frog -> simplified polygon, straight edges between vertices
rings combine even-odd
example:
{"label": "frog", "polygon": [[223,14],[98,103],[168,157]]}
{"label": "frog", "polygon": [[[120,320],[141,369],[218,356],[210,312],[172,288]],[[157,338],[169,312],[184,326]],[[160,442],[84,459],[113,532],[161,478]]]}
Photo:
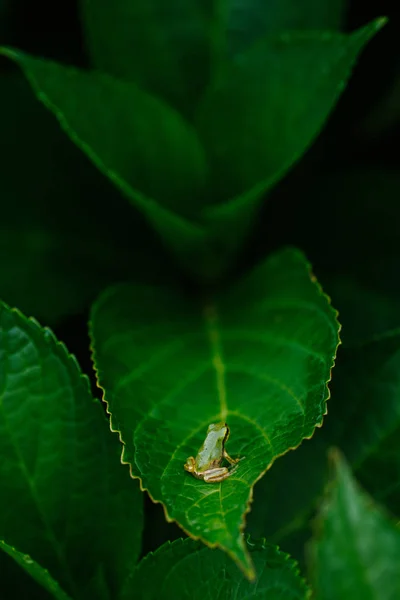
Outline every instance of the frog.
{"label": "frog", "polygon": [[[230,434],[229,426],[224,422],[210,424],[208,428],[206,437],[195,458],[191,456],[188,458],[184,466],[185,470],[192,474],[195,478],[203,480],[207,483],[215,483],[223,481],[232,475],[238,467],[237,463],[246,457],[232,459],[224,448]],[[220,466],[224,459],[234,468]]]}

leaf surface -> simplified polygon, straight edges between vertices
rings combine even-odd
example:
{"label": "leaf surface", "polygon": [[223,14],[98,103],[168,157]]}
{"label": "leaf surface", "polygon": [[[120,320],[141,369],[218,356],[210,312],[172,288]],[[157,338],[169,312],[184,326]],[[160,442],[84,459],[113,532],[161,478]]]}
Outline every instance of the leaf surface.
{"label": "leaf surface", "polygon": [[71,600],[69,596],[61,589],[59,585],[51,576],[48,571],[35,562],[30,556],[22,553],[5,543],[4,541],[0,540],[0,548],[12,558],[38,583],[43,587],[57,600]]}
{"label": "leaf surface", "polygon": [[72,140],[89,158],[128,198],[146,217],[169,246],[176,251],[181,260],[193,261],[204,238],[204,232],[202,228],[183,216],[193,214],[208,197],[205,193],[208,171],[205,154],[195,131],[178,112],[134,83],[115,79],[102,73],[79,70],[50,61],[34,58],[20,52],[3,48],[0,52],[13,60],[21,67],[38,98],[58,119],[62,127]]}
{"label": "leaf surface", "polygon": [[258,204],[267,190],[279,180],[292,165],[307,149],[317,136],[344,88],[358,55],[366,43],[386,21],[380,19],[349,35],[331,32],[287,32],[263,38],[240,55],[232,65],[216,75],[198,108],[197,127],[211,163],[213,184],[219,201],[228,201],[219,206],[206,208],[211,218],[242,218],[240,211]]}
{"label": "leaf surface", "polygon": [[85,27],[86,39],[94,67],[120,78],[132,80],[175,105],[185,112],[195,99],[206,80],[209,65],[206,11],[200,0],[174,0],[166,5],[165,0],[149,0],[145,2],[133,2],[129,0],[81,0],[83,22]]}
{"label": "leaf surface", "polygon": [[256,573],[255,583],[248,582],[223,553],[217,550],[209,550],[190,539],[179,539],[174,542],[165,544],[154,553],[147,556],[141,561],[133,573],[124,590],[121,600],[130,600],[135,598],[135,592],[139,589],[143,590],[143,595],[148,600],[156,599],[165,600],[172,598],[179,600],[193,599],[203,600],[236,598],[238,600],[250,598],[261,598],[267,600],[295,600],[306,599],[307,587],[300,577],[296,563],[286,554],[263,540],[255,542],[247,540],[247,545],[253,561]]}
{"label": "leaf surface", "polygon": [[312,572],[314,581],[315,598],[319,600],[344,600],[356,598],[362,598],[366,600],[394,600],[400,597],[400,531],[382,510],[374,505],[365,492],[358,488],[345,461],[336,452],[331,454],[335,471],[333,481],[322,506],[316,526],[316,535],[311,547]]}
{"label": "leaf surface", "polygon": [[[87,379],[81,373],[75,360],[54,337],[50,330],[41,328],[36,322],[1,303],[0,309],[0,484],[2,492],[0,498],[0,536],[49,571],[68,594],[78,599],[88,596],[101,599],[111,597],[125,576],[127,570],[137,558],[140,548],[142,521],[142,500],[138,488],[130,479],[126,468],[119,464],[117,440],[111,435],[100,404],[91,397]],[[104,583],[102,596],[92,594],[91,585],[99,580],[99,572]]]}
{"label": "leaf surface", "polygon": [[[198,537],[211,546],[217,545],[227,551],[249,576],[254,573],[241,534],[253,486],[275,459],[313,433],[315,427],[321,424],[326,410],[327,386],[338,342],[338,325],[334,311],[310,274],[308,265],[299,251],[287,250],[272,256],[236,285],[212,299],[200,300],[173,289],[133,285],[124,285],[111,288],[97,301],[92,312],[91,334],[93,339],[95,365],[112,420],[112,429],[119,431],[124,444],[123,461],[130,463],[133,477],[138,477],[153,499],[163,503],[169,519],[173,519],[193,537]],[[211,484],[194,479],[183,467],[187,457],[196,454],[205,437],[208,424],[219,421],[227,422],[232,432],[227,449],[230,455],[245,457],[239,464],[236,473],[223,482]]]}

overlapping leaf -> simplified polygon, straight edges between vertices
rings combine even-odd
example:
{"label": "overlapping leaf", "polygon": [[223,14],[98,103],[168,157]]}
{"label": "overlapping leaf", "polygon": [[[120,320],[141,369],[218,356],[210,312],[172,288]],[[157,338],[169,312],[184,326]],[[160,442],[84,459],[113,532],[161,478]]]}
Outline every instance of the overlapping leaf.
{"label": "overlapping leaf", "polygon": [[123,592],[121,600],[133,600],[139,588],[146,600],[167,600],[172,597],[178,600],[206,600],[235,598],[238,600],[252,598],[261,598],[271,600],[300,600],[307,597],[307,587],[300,577],[296,563],[290,557],[264,541],[254,542],[248,539],[247,545],[253,561],[256,573],[255,583],[249,583],[224,554],[217,550],[212,551],[189,539],[183,540],[179,539],[172,543],[168,543],[143,559],[133,573]]}
{"label": "overlapping leaf", "polygon": [[110,433],[100,405],[92,400],[87,379],[82,376],[74,359],[47,329],[42,329],[35,321],[26,319],[22,314],[0,304],[0,538],[41,565],[73,598],[111,598],[124,578],[127,570],[137,558],[140,547],[142,513],[140,492],[125,468],[119,464],[117,439]]}
{"label": "overlapping leaf", "polygon": [[[241,534],[252,488],[274,459],[313,433],[315,426],[322,423],[327,395],[326,383],[329,379],[338,340],[338,326],[334,312],[310,274],[303,256],[295,250],[287,250],[271,257],[237,285],[213,298],[201,299],[188,296],[173,289],[128,285],[112,288],[99,299],[92,312],[92,336],[99,383],[104,389],[114,429],[119,431],[124,445],[123,459],[155,500],[163,502],[169,518],[176,520],[192,537],[199,537],[209,545],[224,548],[250,576],[253,571]],[[186,458],[195,453],[203,441],[208,425],[216,421],[226,421],[232,430],[227,450],[232,455],[245,456],[236,473],[222,483],[208,484],[195,479],[182,468]]]}
{"label": "overlapping leaf", "polygon": [[334,479],[327,495],[317,522],[316,537],[311,547],[312,573],[314,581],[315,596],[317,600],[350,600],[356,598],[376,600],[395,600],[400,597],[400,532],[395,525],[381,509],[373,505],[370,498],[356,485],[349,468],[336,452],[332,456],[335,470]]}

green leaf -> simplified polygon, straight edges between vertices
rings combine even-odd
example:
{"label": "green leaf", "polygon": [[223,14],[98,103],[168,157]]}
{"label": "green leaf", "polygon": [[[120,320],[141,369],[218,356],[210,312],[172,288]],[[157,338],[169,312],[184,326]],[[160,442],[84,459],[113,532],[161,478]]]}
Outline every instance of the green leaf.
{"label": "green leaf", "polygon": [[0,164],[0,194],[2,201],[0,247],[0,299],[49,324],[53,324],[65,316],[85,311],[102,289],[125,278],[127,272],[134,272],[137,279],[160,282],[161,275],[168,273],[168,266],[162,254],[162,247],[140,214],[133,210],[120,194],[70,141],[60,129],[55,119],[35,98],[22,73],[13,68],[11,72],[1,73],[0,126],[4,147]]}
{"label": "green leaf", "polygon": [[336,450],[331,456],[334,467],[334,478],[321,510],[316,529],[316,536],[311,546],[312,572],[314,582],[315,596],[318,600],[344,600],[356,598],[379,600],[395,600],[400,597],[400,532],[395,525],[380,509],[372,504],[370,499],[357,485],[352,476],[349,468]]}
{"label": "green leaf", "polygon": [[53,578],[75,599],[92,597],[91,582],[97,581],[99,569],[107,586],[101,598],[113,597],[128,569],[136,559],[140,550],[142,519],[142,504],[138,486],[132,482],[126,468],[119,464],[117,440],[110,432],[99,402],[92,399],[86,377],[82,376],[75,360],[54,337],[50,330],[41,328],[36,322],[1,304],[0,309],[0,485],[0,537],[47,569]]}
{"label": "green leaf", "polygon": [[109,179],[117,186],[146,217],[161,236],[177,253],[181,260],[191,265],[204,241],[204,229],[180,215],[194,214],[207,197],[204,188],[208,174],[204,152],[195,132],[183,119],[180,114],[133,83],[114,79],[101,73],[83,71],[49,61],[34,58],[22,53],[3,48],[0,52],[13,60],[22,68],[39,100],[54,113],[63,128],[72,140]]}
{"label": "green leaf", "polygon": [[87,43],[94,66],[117,77],[134,81],[144,88],[150,90],[185,111],[188,103],[192,104],[206,82],[209,59],[208,54],[208,25],[204,8],[199,0],[173,0],[166,5],[164,0],[133,1],[129,0],[81,0],[82,14]]}
{"label": "green leaf", "polygon": [[344,88],[358,55],[367,42],[385,23],[385,19],[379,19],[350,35],[328,32],[289,32],[274,36],[266,36],[241,55],[212,82],[199,108],[197,122],[197,127],[211,162],[213,183],[219,199],[230,200],[221,206],[207,208],[206,212],[211,219],[229,219],[234,223],[242,219],[241,210],[245,212],[248,205],[250,211],[259,204],[263,196],[302,155],[315,139]]}
{"label": "green leaf", "polygon": [[[112,429],[119,431],[124,444],[123,461],[130,463],[133,477],[139,477],[153,499],[164,504],[167,517],[174,520],[193,537],[202,539],[208,545],[222,547],[251,577],[253,569],[241,535],[254,484],[265,472],[276,458],[313,433],[315,427],[321,424],[326,410],[327,386],[338,342],[338,326],[335,313],[312,276],[302,254],[294,250],[286,250],[272,256],[231,289],[203,302],[174,289],[134,285],[123,285],[109,289],[93,307],[91,331],[99,383],[105,391],[104,397],[112,417]],[[233,456],[245,456],[235,475],[220,483],[208,484],[195,479],[182,468],[187,457],[196,453],[204,439],[208,425],[217,421],[226,421],[232,430],[227,450]]]}
{"label": "green leaf", "polygon": [[252,557],[256,573],[255,583],[249,583],[224,554],[217,550],[210,550],[189,539],[179,539],[172,543],[167,543],[154,553],[147,556],[139,563],[123,592],[121,600],[130,600],[136,597],[138,589],[142,590],[143,597],[149,600],[155,599],[198,600],[234,598],[238,600],[250,598],[261,598],[267,600],[298,600],[307,598],[307,588],[304,581],[300,578],[296,563],[286,554],[263,540],[255,542],[247,540],[248,549]]}
{"label": "green leaf", "polygon": [[300,3],[296,0],[251,0],[231,0],[225,2],[227,18],[229,46],[233,54],[242,51],[260,37],[290,30],[335,30],[340,29],[344,14],[346,4],[345,0],[304,0]]}
{"label": "green leaf", "polygon": [[[327,421],[327,434],[331,441],[342,448],[351,464],[358,478],[372,495],[395,512],[399,512],[400,500],[400,328],[380,336],[363,345],[344,350],[333,388],[333,393],[337,401],[332,411],[332,418]],[[356,418],[357,428],[352,427]]]}
{"label": "green leaf", "polygon": [[30,556],[22,553],[5,543],[4,541],[0,540],[0,548],[12,558],[36,581],[58,600],[70,600],[70,597],[61,589],[59,585],[51,576],[48,571],[35,562]]}

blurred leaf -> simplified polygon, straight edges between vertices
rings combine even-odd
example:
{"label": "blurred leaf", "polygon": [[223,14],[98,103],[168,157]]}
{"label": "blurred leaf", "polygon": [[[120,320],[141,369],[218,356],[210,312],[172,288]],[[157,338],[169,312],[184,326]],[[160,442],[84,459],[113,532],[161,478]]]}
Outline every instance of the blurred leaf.
{"label": "blurred leaf", "polygon": [[316,534],[311,546],[312,572],[316,600],[343,600],[359,598],[375,600],[397,600],[400,596],[400,532],[383,512],[372,504],[370,499],[356,484],[346,463],[337,451],[331,454],[334,469],[334,477],[323,504],[316,525]]}
{"label": "blurred leaf", "polygon": [[9,49],[2,49],[2,53],[12,59],[22,68],[39,99],[56,115],[65,131],[90,159],[131,201],[146,217],[157,231],[185,264],[196,270],[192,264],[197,258],[201,264],[204,255],[198,256],[200,247],[204,249],[205,234],[202,228],[180,214],[193,214],[206,197],[204,187],[207,177],[207,166],[203,150],[195,132],[177,112],[133,83],[117,80],[100,73],[83,71],[49,61],[33,58]]}
{"label": "blurred leaf", "polygon": [[194,102],[207,81],[209,64],[208,37],[208,26],[205,9],[200,0],[173,0],[167,3],[163,0],[134,1],[130,0],[81,0],[82,14],[87,43],[94,66],[117,77],[134,81],[144,88],[163,98],[185,112]]}
{"label": "blurred leaf", "polygon": [[178,600],[206,600],[235,598],[237,600],[252,598],[275,600],[298,600],[307,598],[307,588],[305,582],[300,577],[296,563],[286,554],[263,540],[255,542],[247,539],[247,546],[252,558],[256,573],[255,583],[249,583],[222,552],[205,548],[200,544],[188,538],[169,543],[161,547],[153,554],[146,556],[135,569],[123,592],[121,600],[130,600],[137,597],[137,589],[142,590],[142,596],[148,600],[167,600],[171,598]]}
{"label": "blurred leaf", "polygon": [[67,315],[84,311],[103,288],[134,273],[136,278],[150,282],[166,280],[171,269],[151,230],[118,193],[89,162],[61,131],[52,116],[37,102],[23,76],[15,72],[0,76],[0,126],[4,142],[0,156],[0,193],[2,200],[2,212],[0,228],[0,298],[47,323],[54,323]]}
{"label": "blurred leaf", "polygon": [[[200,537],[206,544],[223,548],[250,575],[254,572],[240,534],[254,483],[261,477],[276,458],[311,435],[316,425],[320,425],[326,409],[327,386],[338,342],[338,324],[333,310],[309,271],[309,266],[298,251],[288,250],[274,255],[231,289],[203,303],[172,289],[131,285],[110,288],[95,304],[92,314],[92,337],[99,384],[103,387],[114,430],[119,431],[124,444],[123,461],[130,463],[133,476],[139,477],[153,499],[164,503],[169,518],[176,520],[192,537]],[[210,484],[195,479],[182,468],[188,456],[195,454],[203,441],[209,423],[226,421],[232,430],[227,450],[230,454],[247,457],[239,464],[237,474],[222,482]]]}
{"label": "blurred leaf", "polygon": [[266,191],[271,188],[300,157],[316,138],[351,74],[351,70],[361,50],[370,39],[385,23],[385,19],[379,19],[350,35],[329,32],[287,33],[265,37],[240,56],[234,64],[216,77],[210,86],[199,108],[197,123],[199,132],[211,161],[213,182],[219,200],[230,200],[224,204],[206,209],[211,220],[224,218],[235,224],[243,214],[259,205]]}
{"label": "blurred leaf", "polygon": [[41,328],[36,321],[26,319],[22,314],[0,304],[0,386],[2,390],[0,418],[0,537],[44,567],[73,598],[93,597],[93,584],[98,588],[99,570],[104,574],[100,578],[107,586],[100,598],[111,598],[140,552],[142,522],[142,499],[137,485],[132,482],[126,468],[119,464],[117,440],[110,433],[100,404],[91,398],[87,379],[80,372],[76,361],[54,337],[50,330]]}
{"label": "blurred leaf", "polygon": [[229,5],[228,20],[229,45],[233,53],[242,51],[261,37],[268,34],[275,34],[291,30],[304,30],[308,31],[315,30],[337,30],[341,28],[347,2],[343,0],[326,0],[322,2],[318,0],[280,0],[230,0],[225,4]]}
{"label": "blurred leaf", "polygon": [[23,554],[7,544],[4,541],[0,540],[0,549],[2,550],[15,560],[22,568],[30,574],[30,576],[46,589],[52,596],[58,600],[70,600],[70,597],[63,591],[55,580],[51,576],[48,571],[44,569],[33,560],[29,555]]}

